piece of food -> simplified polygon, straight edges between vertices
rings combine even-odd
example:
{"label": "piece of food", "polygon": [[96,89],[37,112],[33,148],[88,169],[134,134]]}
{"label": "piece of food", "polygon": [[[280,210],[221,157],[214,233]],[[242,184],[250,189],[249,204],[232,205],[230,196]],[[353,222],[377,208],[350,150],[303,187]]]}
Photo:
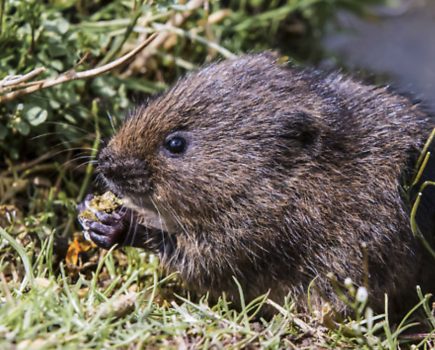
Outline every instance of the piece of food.
{"label": "piece of food", "polygon": [[84,237],[88,240],[90,240],[89,233],[89,227],[88,223],[91,221],[99,221],[96,212],[102,212],[109,213],[113,212],[123,204],[122,200],[114,195],[110,190],[101,195],[97,195],[85,200],[83,205],[85,210],[81,210],[79,207],[80,212],[78,216],[79,221],[83,228]]}

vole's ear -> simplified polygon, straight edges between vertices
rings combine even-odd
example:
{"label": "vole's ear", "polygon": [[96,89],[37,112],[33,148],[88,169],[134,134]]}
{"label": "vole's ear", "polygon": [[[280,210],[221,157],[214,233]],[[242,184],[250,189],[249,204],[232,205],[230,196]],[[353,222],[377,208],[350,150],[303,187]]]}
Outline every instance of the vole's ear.
{"label": "vole's ear", "polygon": [[296,147],[301,148],[310,154],[315,155],[319,153],[321,148],[321,135],[322,131],[321,126],[315,117],[304,111],[299,111],[285,117],[282,123],[279,137],[285,141],[288,147]]}

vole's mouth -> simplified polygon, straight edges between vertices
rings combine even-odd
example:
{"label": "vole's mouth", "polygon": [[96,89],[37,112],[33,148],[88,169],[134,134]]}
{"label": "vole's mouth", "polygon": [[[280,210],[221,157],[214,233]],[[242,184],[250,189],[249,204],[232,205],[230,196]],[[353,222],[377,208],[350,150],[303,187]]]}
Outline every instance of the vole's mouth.
{"label": "vole's mouth", "polygon": [[134,196],[127,195],[122,198],[125,206],[133,210],[139,214],[140,219],[140,223],[146,227],[154,228],[163,231],[170,233],[174,233],[178,230],[173,220],[167,212],[163,210],[158,208],[148,195],[143,195],[139,197],[135,194]]}
{"label": "vole's mouth", "polygon": [[[153,228],[170,233],[175,233],[177,230],[177,226],[171,216],[168,212],[158,207],[152,200],[149,193],[149,187],[141,178],[136,178],[132,176],[124,177],[121,176],[120,179],[113,179],[102,173],[102,178],[108,188],[119,197],[123,200],[125,206],[133,210],[139,214],[141,224],[147,227]],[[141,189],[148,189],[148,191],[145,192]],[[139,187],[142,191],[136,191]]]}

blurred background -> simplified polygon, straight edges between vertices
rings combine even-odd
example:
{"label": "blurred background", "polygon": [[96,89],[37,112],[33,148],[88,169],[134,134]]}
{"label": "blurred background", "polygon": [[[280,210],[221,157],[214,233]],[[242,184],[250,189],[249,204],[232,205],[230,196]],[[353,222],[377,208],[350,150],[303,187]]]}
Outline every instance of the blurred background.
{"label": "blurred background", "polygon": [[435,104],[435,2],[430,0],[403,0],[392,3],[388,6],[372,6],[373,14],[362,18],[352,13],[344,11],[338,11],[337,22],[340,30],[327,33],[322,43],[330,56],[334,58],[332,66],[337,67],[344,65],[350,72],[363,70],[370,74],[384,76],[384,82],[395,86],[401,91],[409,93],[418,99],[423,100],[425,104],[433,109]]}

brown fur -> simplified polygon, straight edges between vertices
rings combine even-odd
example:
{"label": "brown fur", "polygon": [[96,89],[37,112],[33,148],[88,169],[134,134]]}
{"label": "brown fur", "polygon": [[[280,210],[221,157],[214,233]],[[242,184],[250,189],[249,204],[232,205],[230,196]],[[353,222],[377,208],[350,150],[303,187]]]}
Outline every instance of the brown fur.
{"label": "brown fur", "polygon": [[[332,271],[340,281],[349,276],[357,285],[363,285],[365,277],[363,243],[367,244],[368,278],[372,306],[382,308],[384,292],[388,293],[393,307],[416,292],[414,286],[419,283],[427,290],[434,287],[425,282],[435,278],[431,269],[425,269],[422,249],[411,233],[408,210],[401,197],[399,180],[410,159],[417,155],[431,128],[427,116],[409,101],[384,89],[362,84],[339,74],[323,75],[316,72],[278,65],[270,54],[247,56],[214,64],[184,78],[165,94],[134,110],[100,155],[100,167],[107,183],[112,190],[130,199],[136,207],[157,210],[167,229],[161,236],[159,252],[163,266],[170,271],[179,271],[185,282],[194,290],[216,297],[224,292],[237,303],[238,293],[233,276],[240,282],[248,300],[268,291],[271,298],[279,302],[289,293],[304,305],[308,285],[316,277],[315,303],[325,299],[342,309],[326,275]],[[179,131],[189,142],[186,154],[172,157],[163,147],[166,136]]]}

